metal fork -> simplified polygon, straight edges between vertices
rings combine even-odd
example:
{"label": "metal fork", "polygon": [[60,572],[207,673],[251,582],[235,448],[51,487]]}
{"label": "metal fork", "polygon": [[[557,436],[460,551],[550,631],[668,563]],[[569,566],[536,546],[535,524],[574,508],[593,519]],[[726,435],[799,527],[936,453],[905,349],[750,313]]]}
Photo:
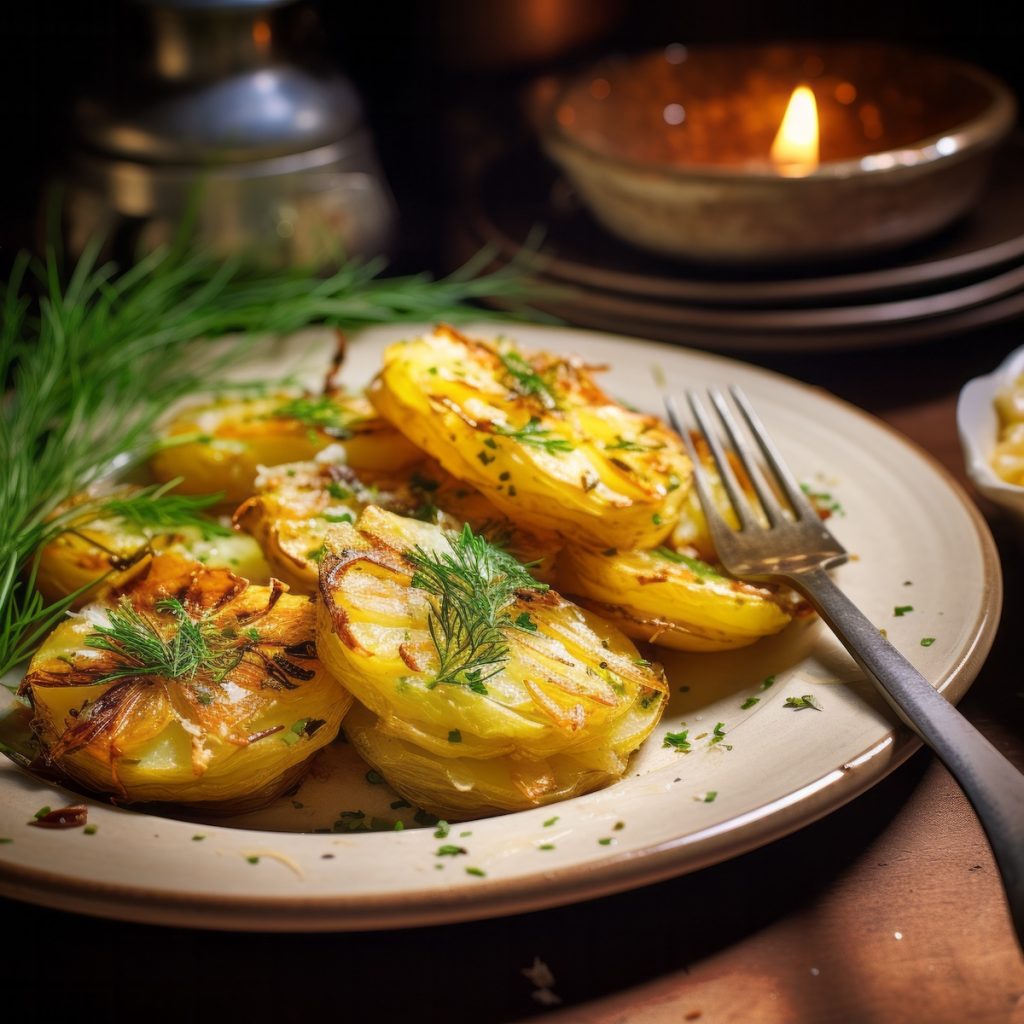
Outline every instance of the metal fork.
{"label": "metal fork", "polygon": [[754,582],[784,582],[806,598],[907,725],[936,753],[969,798],[986,832],[1001,873],[1018,942],[1024,947],[1024,777],[908,662],[828,576],[827,570],[846,562],[848,554],[819,518],[743,393],[731,387],[732,398],[790,510],[785,510],[765,481],[753,452],[720,390],[708,391],[733,452],[751,481],[769,525],[764,526],[744,494],[702,403],[693,392],[686,393],[694,421],[709,447],[741,528],[733,530],[715,507],[706,474],[672,397],[665,398],[669,419],[686,444],[693,463],[695,485],[719,559],[731,576]]}

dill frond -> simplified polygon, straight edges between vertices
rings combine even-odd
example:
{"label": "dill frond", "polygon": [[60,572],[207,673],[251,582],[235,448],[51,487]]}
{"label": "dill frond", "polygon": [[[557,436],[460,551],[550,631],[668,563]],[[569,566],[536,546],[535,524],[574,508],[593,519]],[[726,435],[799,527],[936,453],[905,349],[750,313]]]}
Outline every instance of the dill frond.
{"label": "dill frond", "polygon": [[215,682],[221,681],[241,660],[243,651],[235,635],[226,633],[216,626],[208,616],[192,619],[182,604],[174,598],[156,603],[156,611],[169,615],[172,622],[161,625],[140,612],[123,596],[117,607],[109,612],[109,626],[98,625],[85,639],[86,646],[112,654],[122,664],[96,682],[104,683],[128,676],[150,675],[190,683],[199,675],[209,677]]}
{"label": "dill frond", "polygon": [[441,683],[465,685],[479,693],[486,694],[485,682],[499,671],[508,658],[507,630],[537,628],[513,617],[509,609],[519,590],[542,592],[549,588],[533,579],[527,569],[506,552],[476,533],[466,524],[460,534],[448,535],[448,551],[428,553],[418,547],[406,555],[416,568],[411,582],[413,587],[424,590],[433,598],[427,625],[440,663],[433,685]]}
{"label": "dill frond", "polygon": [[[372,324],[435,321],[460,322],[480,313],[470,303],[477,299],[498,299],[511,311],[525,312],[526,289],[517,267],[478,277],[487,261],[481,258],[447,279],[435,280],[426,275],[379,279],[382,262],[348,263],[324,279],[301,270],[250,272],[238,259],[222,263],[180,244],[149,254],[123,273],[99,260],[100,242],[97,238],[67,275],[54,247],[39,262],[24,254],[17,258],[6,284],[0,283],[0,375],[6,395],[0,406],[0,667],[1,676],[26,658],[74,599],[47,606],[33,586],[39,546],[61,526],[52,516],[59,505],[114,469],[143,461],[153,447],[155,422],[182,396],[214,390],[222,383],[223,370],[244,356],[251,338],[292,332],[318,322],[351,330]],[[235,340],[213,348],[204,341],[231,334]]]}

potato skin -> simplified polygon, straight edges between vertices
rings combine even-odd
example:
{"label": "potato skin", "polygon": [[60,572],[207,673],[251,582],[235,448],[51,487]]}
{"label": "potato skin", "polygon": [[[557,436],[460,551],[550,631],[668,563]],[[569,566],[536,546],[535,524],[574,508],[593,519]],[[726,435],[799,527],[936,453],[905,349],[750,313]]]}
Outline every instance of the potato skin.
{"label": "potato skin", "polygon": [[653,729],[662,713],[667,689],[661,669],[641,659],[632,643],[616,628],[549,591],[520,590],[508,611],[512,620],[525,615],[529,627],[506,629],[507,659],[481,689],[458,683],[437,683],[438,655],[429,630],[433,606],[427,592],[409,585],[416,570],[403,554],[415,548],[439,553],[452,543],[440,528],[393,515],[371,505],[356,524],[331,527],[321,565],[317,649],[329,669],[341,678],[371,716],[361,715],[350,739],[400,792],[433,812],[463,817],[529,807],[588,790],[622,776],[631,753]]}
{"label": "potato skin", "polygon": [[[286,594],[281,586],[254,587],[225,570],[204,568],[167,554],[151,559],[126,586],[108,591],[82,615],[66,620],[48,637],[32,659],[20,692],[30,698],[34,712],[33,726],[46,760],[75,783],[124,803],[153,802],[202,805],[204,809],[235,813],[266,803],[296,781],[315,752],[334,738],[352,697],[325,669],[313,652],[314,608],[309,599]],[[99,625],[109,621],[110,608],[130,606],[158,629],[168,643],[175,636],[178,621],[160,602],[176,597],[193,621],[212,622],[239,660],[221,679],[201,671],[190,679],[137,674],[103,682],[112,671],[133,664],[87,643]]]}
{"label": "potato skin", "polygon": [[677,518],[692,470],[679,438],[657,418],[631,411],[606,396],[583,364],[542,353],[526,354],[507,344],[472,340],[447,327],[438,327],[432,335],[394,345],[385,352],[384,366],[368,392],[377,409],[416,445],[438,460],[452,475],[473,485],[508,517],[528,527],[558,531],[592,546],[654,547],[669,534]]}
{"label": "potato skin", "polygon": [[266,396],[223,399],[186,408],[167,425],[165,439],[195,437],[192,441],[165,446],[149,463],[154,477],[162,482],[183,478],[177,489],[188,494],[223,493],[223,505],[231,510],[251,495],[259,467],[306,460],[330,445],[340,445],[351,466],[383,472],[398,470],[422,457],[397,431],[379,417],[364,395],[337,392],[320,396],[305,396],[282,392]]}
{"label": "potato skin", "polygon": [[668,549],[618,551],[611,548],[601,552],[571,546],[564,549],[559,557],[558,576],[561,589],[615,624],[628,635],[674,649],[698,652],[722,651],[746,646],[765,636],[780,632],[793,618],[772,591],[728,578],[704,563]]}

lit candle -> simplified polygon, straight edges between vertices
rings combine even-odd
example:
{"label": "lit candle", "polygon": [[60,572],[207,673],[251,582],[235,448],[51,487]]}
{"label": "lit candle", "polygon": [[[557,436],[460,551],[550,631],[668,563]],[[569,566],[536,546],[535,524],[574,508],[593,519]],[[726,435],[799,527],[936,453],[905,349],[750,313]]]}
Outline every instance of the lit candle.
{"label": "lit candle", "polygon": [[816,101],[812,90],[806,86],[799,86],[793,91],[779,129],[771,148],[771,158],[781,174],[788,176],[804,176],[814,171],[819,163],[819,127]]}

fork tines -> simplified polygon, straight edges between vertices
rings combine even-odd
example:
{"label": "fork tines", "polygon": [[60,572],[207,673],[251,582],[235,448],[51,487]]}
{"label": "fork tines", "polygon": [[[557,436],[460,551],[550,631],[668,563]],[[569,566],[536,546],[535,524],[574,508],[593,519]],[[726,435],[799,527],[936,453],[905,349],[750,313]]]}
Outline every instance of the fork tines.
{"label": "fork tines", "polygon": [[[720,420],[732,450],[750,481],[771,527],[779,527],[792,518],[819,520],[817,514],[778,451],[746,396],[738,386],[732,386],[729,390],[733,400],[792,512],[791,518],[781,507],[775,491],[767,482],[753,450],[721,391],[715,388],[708,388],[708,397]],[[708,414],[696,392],[686,391],[686,397],[696,426],[708,445],[733,508],[744,531],[759,529],[761,525],[739,481]],[[707,519],[711,520],[715,506],[705,470],[696,450],[690,431],[683,427],[674,396],[666,396],[666,407],[670,421],[685,443],[694,467],[694,483]],[[719,517],[719,527],[728,527]]]}

